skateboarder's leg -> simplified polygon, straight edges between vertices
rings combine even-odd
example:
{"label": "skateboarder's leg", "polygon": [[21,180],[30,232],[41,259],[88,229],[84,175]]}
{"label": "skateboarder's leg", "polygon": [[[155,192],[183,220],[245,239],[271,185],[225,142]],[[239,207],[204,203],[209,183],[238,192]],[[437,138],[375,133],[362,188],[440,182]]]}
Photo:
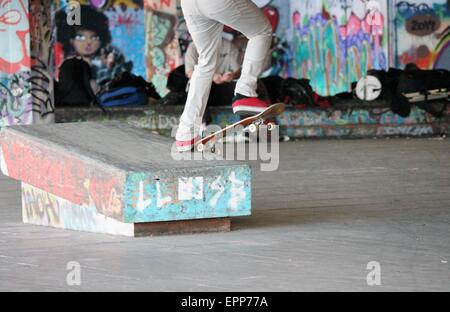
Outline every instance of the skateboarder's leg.
{"label": "skateboarder's leg", "polygon": [[[240,99],[239,95],[245,97],[240,106],[251,106],[255,105],[253,112],[258,112],[263,110],[268,104],[256,98],[258,95],[256,91],[257,87],[257,80],[263,69],[269,50],[272,38],[272,28],[268,20],[260,9],[250,0],[209,0],[200,3],[200,7],[205,13],[209,17],[229,26],[242,33],[249,39],[244,59],[241,75],[237,83],[235,92],[238,96],[237,99]],[[211,9],[216,2],[220,3],[221,10],[217,9],[213,10]],[[235,110],[236,99],[233,107]],[[248,96],[250,99],[244,99]]]}
{"label": "skateboarder's leg", "polygon": [[192,0],[182,0],[181,3],[187,26],[197,50],[199,54],[198,63],[195,67],[191,80],[187,99],[183,114],[180,119],[180,122],[176,137],[176,141],[189,141],[197,136],[202,119],[206,106],[211,87],[213,76],[215,72],[218,58],[218,50],[220,46],[222,38],[223,25],[216,21],[205,16],[197,5],[198,1]]}

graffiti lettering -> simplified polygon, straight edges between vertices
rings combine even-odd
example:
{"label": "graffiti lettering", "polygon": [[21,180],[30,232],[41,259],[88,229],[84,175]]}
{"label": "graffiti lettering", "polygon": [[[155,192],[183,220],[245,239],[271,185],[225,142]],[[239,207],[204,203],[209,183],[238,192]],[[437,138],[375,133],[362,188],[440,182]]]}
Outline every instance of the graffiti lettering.
{"label": "graffiti lettering", "polygon": [[27,223],[32,223],[46,225],[53,225],[55,226],[60,224],[60,209],[59,204],[53,197],[46,193],[38,191],[28,185],[24,184],[22,188],[23,216],[23,221]]}
{"label": "graffiti lettering", "polygon": [[406,30],[410,33],[417,36],[426,36],[431,34],[440,28],[440,19],[435,16],[415,16],[407,21]]}
{"label": "graffiti lettering", "polygon": [[377,135],[382,136],[415,136],[413,137],[420,136],[433,135],[434,131],[432,127],[433,126],[410,126],[388,127],[380,127],[377,132]]}
{"label": "graffiti lettering", "polygon": [[31,84],[31,90],[33,102],[33,111],[39,113],[43,117],[53,113],[55,108],[54,106],[52,93],[51,91],[53,87],[52,78],[48,72],[46,64],[40,60],[33,60],[37,64],[32,66],[31,77],[28,79]]}

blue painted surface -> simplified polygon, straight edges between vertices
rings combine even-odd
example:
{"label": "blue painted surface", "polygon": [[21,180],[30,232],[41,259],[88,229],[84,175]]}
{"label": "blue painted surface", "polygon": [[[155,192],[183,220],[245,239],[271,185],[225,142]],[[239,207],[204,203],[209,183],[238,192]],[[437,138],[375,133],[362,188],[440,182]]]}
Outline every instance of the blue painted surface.
{"label": "blue painted surface", "polygon": [[[145,58],[145,36],[144,13],[143,9],[135,10],[129,8],[126,10],[117,14],[117,11],[109,11],[105,12],[110,21],[114,21],[114,25],[110,28],[113,46],[120,48],[122,53],[126,56],[126,61],[132,61],[133,65],[132,72],[139,76],[146,77]],[[120,19],[124,20],[120,24]]]}
{"label": "blue painted surface", "polygon": [[[351,137],[355,138],[364,137],[375,137],[406,136],[417,137],[435,135],[444,135],[448,134],[448,127],[450,112],[450,108],[447,109],[446,117],[440,118],[436,118],[417,107],[413,105],[410,115],[404,118],[385,108],[378,108],[368,109],[360,108],[341,110],[332,108],[328,110],[312,108],[304,110],[289,108],[282,114],[276,118],[277,122],[280,126],[280,135],[295,138],[312,138]],[[222,111],[212,115],[212,124],[216,124],[222,126],[235,122],[236,115],[229,111]]]}
{"label": "blue painted surface", "polygon": [[169,170],[155,173],[129,173],[127,177],[124,200],[125,204],[124,217],[124,222],[129,223],[152,222],[230,217],[251,215],[251,168],[246,165],[218,167],[208,169],[202,168],[189,168],[182,171],[173,171]]}

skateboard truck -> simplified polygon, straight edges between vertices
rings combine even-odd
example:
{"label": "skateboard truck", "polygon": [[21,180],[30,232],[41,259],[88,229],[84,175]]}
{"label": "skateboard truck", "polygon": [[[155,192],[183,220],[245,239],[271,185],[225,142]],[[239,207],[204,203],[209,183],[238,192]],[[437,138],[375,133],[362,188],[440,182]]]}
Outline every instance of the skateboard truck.
{"label": "skateboard truck", "polygon": [[[264,124],[264,120],[262,119],[260,119],[258,120],[244,128],[244,132],[256,133],[260,126]],[[273,131],[276,125],[274,122],[270,122],[266,124],[268,128],[268,131]]]}
{"label": "skateboard truck", "polygon": [[[209,150],[213,153],[220,153],[220,150],[215,148],[215,143],[219,139],[224,138],[230,130],[234,129],[239,126],[243,126],[244,127],[243,131],[245,132],[256,133],[259,127],[264,124],[267,120],[276,116],[284,112],[285,108],[285,104],[281,103],[277,103],[270,106],[262,112],[256,115],[245,118],[216,132],[213,133],[199,140],[195,146],[195,149],[199,152],[204,152],[205,150]],[[271,121],[267,123],[268,131],[273,131],[277,125]]]}

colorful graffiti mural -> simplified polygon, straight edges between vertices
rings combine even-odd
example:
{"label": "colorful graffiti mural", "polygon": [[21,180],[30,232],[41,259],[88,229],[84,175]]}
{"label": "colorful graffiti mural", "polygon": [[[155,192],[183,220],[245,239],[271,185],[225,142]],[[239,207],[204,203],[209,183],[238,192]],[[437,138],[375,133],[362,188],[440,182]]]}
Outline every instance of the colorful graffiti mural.
{"label": "colorful graffiti mural", "polygon": [[311,80],[311,84],[317,93],[321,95],[333,95],[351,90],[351,83],[359,80],[370,68],[383,69],[388,68],[387,59],[387,47],[386,24],[384,20],[387,12],[386,1],[381,1],[380,9],[377,13],[378,23],[382,26],[374,25],[374,15],[368,9],[364,1],[348,1],[344,0],[336,1],[323,0],[319,1],[299,1],[291,0],[291,4],[293,35],[292,41],[294,76],[298,78],[307,78]]}
{"label": "colorful graffiti mural", "polygon": [[182,55],[180,51],[176,33],[177,30],[185,35],[178,35],[185,40],[185,44],[190,38],[183,29],[184,19],[178,17],[182,15],[179,0],[147,0],[145,3],[145,13],[147,34],[146,35],[147,75],[148,79],[151,79],[157,90],[161,95],[165,95],[167,92],[166,86],[169,73],[182,63]]}
{"label": "colorful graffiti mural", "polygon": [[0,0],[0,42],[5,43],[0,45],[0,128],[10,125],[21,124],[28,124],[32,122],[32,111],[31,88],[29,83],[31,62],[29,40],[30,42],[28,1],[24,0],[8,1]]}
{"label": "colorful graffiti mural", "polygon": [[53,55],[52,51],[53,41],[53,27],[51,13],[52,0],[30,0],[30,34],[31,38],[30,42],[31,58],[31,75],[29,79],[31,87],[33,119],[33,123],[48,123],[54,121],[54,112],[55,108],[54,101],[53,68]]}
{"label": "colorful graffiti mural", "polygon": [[29,37],[28,0],[20,0],[12,1],[2,0],[0,3],[0,36],[1,42],[8,42],[8,45],[1,44],[0,49],[0,72],[12,74],[24,69],[28,69],[30,65]]}
{"label": "colorful graffiti mural", "polygon": [[134,224],[127,224],[111,218],[99,213],[94,205],[77,205],[62,198],[43,191],[28,184],[22,182],[22,217],[24,223],[81,231],[110,234],[115,235],[134,236]]}
{"label": "colorful graffiti mural", "polygon": [[[448,0],[396,1],[379,0],[375,1],[357,0],[253,0],[264,12],[274,28],[274,44],[272,52],[272,66],[263,75],[279,75],[284,77],[309,78],[316,92],[324,96],[350,91],[352,83],[358,81],[370,69],[386,69],[390,66],[402,67],[409,62],[414,62],[423,68],[450,68],[450,12]],[[147,27],[147,53],[148,75],[157,86],[158,91],[164,94],[168,73],[183,62],[182,57],[191,40],[183,18],[178,0],[147,0],[146,5]]]}
{"label": "colorful graffiti mural", "polygon": [[[88,6],[98,12],[99,21],[88,21],[89,28],[99,28],[92,30],[97,30],[102,42],[101,47],[90,57],[94,69],[98,68],[97,72],[101,72],[102,79],[108,74],[112,79],[115,73],[126,70],[131,70],[135,74],[144,77],[146,72],[145,55],[145,35],[144,12],[144,4],[143,0],[119,0],[103,1],[81,0],[77,2],[82,6]],[[58,69],[66,57],[73,56],[73,51],[77,48],[71,48],[69,38],[65,39],[63,35],[60,35],[54,50],[56,67]],[[56,10],[68,11],[70,7],[70,1],[65,0],[55,1],[54,8]],[[108,25],[107,34],[105,34],[100,19],[106,20]],[[59,28],[63,28],[65,19],[61,19],[62,23],[58,24],[57,18],[57,33]],[[108,56],[110,60],[114,58],[114,62],[108,61]],[[85,10],[87,15],[94,16]]]}
{"label": "colorful graffiti mural", "polygon": [[419,1],[395,1],[395,22],[394,26],[396,39],[395,44],[395,63],[396,67],[403,67],[409,63],[416,63],[421,69],[432,69],[437,68],[450,70],[450,5],[449,1],[443,0],[423,0]]}
{"label": "colorful graffiti mural", "polygon": [[263,73],[263,76],[276,75],[284,77],[290,77],[292,74],[292,54],[289,47],[289,41],[290,21],[289,17],[290,13],[289,6],[289,0],[253,0],[262,10],[265,15],[268,19],[272,26],[273,32],[273,43],[271,51],[271,67]]}
{"label": "colorful graffiti mural", "polygon": [[26,70],[13,74],[8,74],[0,73],[0,128],[11,125],[30,124],[32,121],[32,110],[31,87],[29,83],[30,75],[30,70]]}

